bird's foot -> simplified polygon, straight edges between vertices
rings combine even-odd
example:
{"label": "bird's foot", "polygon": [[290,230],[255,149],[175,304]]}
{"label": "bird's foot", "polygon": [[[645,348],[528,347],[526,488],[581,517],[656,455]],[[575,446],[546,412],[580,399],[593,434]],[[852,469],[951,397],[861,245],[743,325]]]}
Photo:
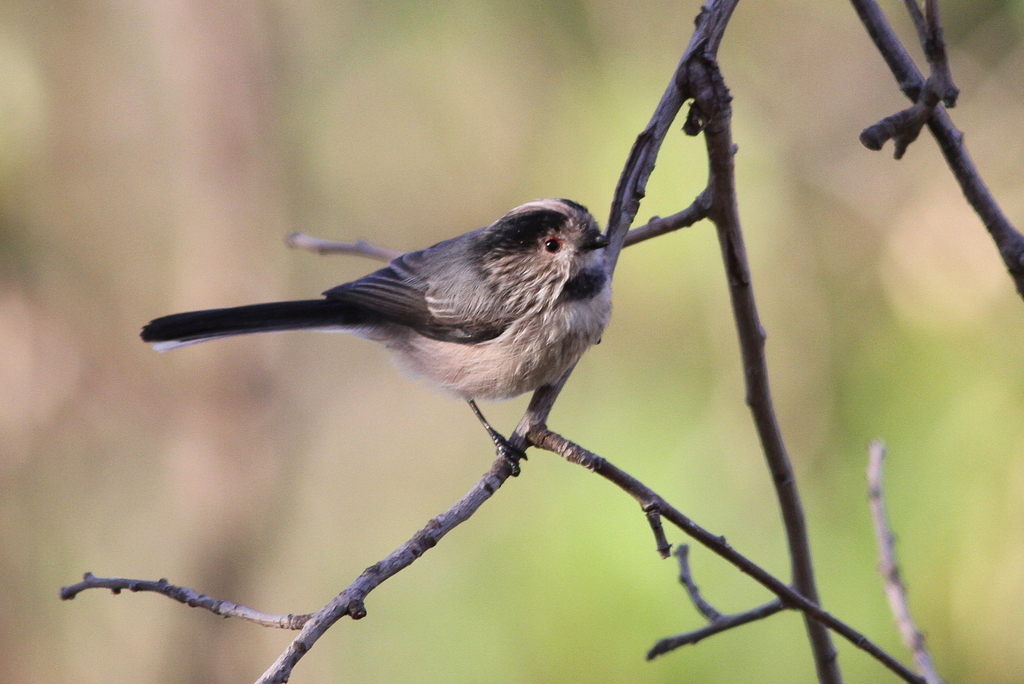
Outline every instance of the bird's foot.
{"label": "bird's foot", "polygon": [[511,476],[518,477],[521,471],[519,460],[528,460],[524,451],[515,447],[505,438],[497,432],[493,432],[491,436],[496,448],[496,455],[503,459],[511,466]]}
{"label": "bird's foot", "polygon": [[516,478],[521,472],[519,464],[519,460],[528,460],[524,451],[515,447],[503,436],[494,429],[488,422],[479,409],[474,400],[471,399],[467,402],[474,413],[491,438],[496,448],[496,454],[510,464],[511,471],[511,475]]}

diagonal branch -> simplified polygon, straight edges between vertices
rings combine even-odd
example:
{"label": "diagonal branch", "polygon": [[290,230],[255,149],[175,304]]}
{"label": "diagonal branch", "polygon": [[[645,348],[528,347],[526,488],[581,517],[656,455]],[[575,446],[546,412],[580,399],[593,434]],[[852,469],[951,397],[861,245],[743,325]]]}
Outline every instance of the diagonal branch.
{"label": "diagonal branch", "polygon": [[706,190],[697,196],[693,202],[686,209],[664,218],[654,217],[646,224],[632,229],[627,233],[624,246],[628,247],[643,241],[683,228],[688,227],[707,217],[711,204],[710,192]]}
{"label": "diagonal branch", "polygon": [[679,529],[773,593],[787,606],[801,611],[810,619],[838,633],[852,644],[868,653],[905,681],[912,684],[926,684],[924,680],[862,634],[828,612],[731,547],[725,538],[712,533],[696,523],[639,480],[602,457],[550,430],[544,424],[533,424],[528,431],[527,438],[532,445],[558,454],[570,462],[583,467],[613,483],[632,497],[644,511],[656,508],[661,516]]}
{"label": "diagonal branch", "polygon": [[[648,124],[634,142],[617,184],[612,203],[606,232],[610,243],[604,252],[609,275],[613,274],[620,253],[630,235],[630,227],[638,212],[640,202],[645,195],[647,182],[652,172],[664,138],[689,94],[684,91],[687,70],[693,57],[712,46],[716,50],[732,12],[739,0],[707,0],[697,18],[696,28],[672,77]],[[557,384],[540,388],[535,393],[512,438],[522,441],[529,426],[544,424],[566,380],[571,373],[571,368]],[[703,192],[689,208],[677,215],[680,223],[666,223],[664,232],[691,224],[707,216],[708,196]],[[653,236],[657,228],[635,234],[634,243]]]}
{"label": "diagonal branch", "polygon": [[923,46],[928,38],[928,27],[924,15],[921,10],[918,0],[903,0],[908,12],[915,27],[920,42]]}
{"label": "diagonal branch", "polygon": [[302,630],[277,660],[258,680],[258,684],[278,684],[287,682],[295,665],[325,632],[342,617],[348,616],[357,621],[366,615],[364,603],[366,596],[387,579],[407,567],[440,541],[446,534],[473,515],[480,506],[493,495],[511,475],[511,466],[505,458],[497,458],[489,470],[470,491],[446,511],[431,520],[411,538],[388,556],[367,569],[351,584],[322,609],[312,614],[286,616],[266,614],[200,594],[190,589],[169,584],[166,580],[151,582],[118,578],[97,578],[87,572],[82,583],[62,588],[61,599],[72,599],[83,590],[94,588],[107,588],[118,594],[123,588],[133,591],[154,591],[191,606],[204,608],[218,615],[242,618],[265,626]]}
{"label": "diagonal branch", "polygon": [[[820,603],[815,581],[806,524],[793,469],[784,443],[772,400],[765,351],[766,333],[759,319],[741,226],[736,193],[734,160],[735,148],[731,134],[731,97],[712,55],[705,55],[689,65],[688,77],[704,132],[709,162],[709,187],[712,203],[709,214],[717,229],[740,346],[746,389],[746,397],[776,492],[787,538],[794,587],[814,604]],[[837,661],[837,654],[827,630],[819,623],[805,615],[805,625],[812,648],[819,681],[823,684],[837,684],[842,681]]]}
{"label": "diagonal branch", "polygon": [[[929,129],[937,141],[946,161],[966,198],[991,235],[1020,295],[1024,298],[1024,238],[1003,212],[980,176],[963,142],[963,134],[953,126],[945,109],[938,107],[928,122]],[[925,80],[895,34],[875,0],[851,0],[864,26],[905,94],[915,101]]]}
{"label": "diagonal branch", "polygon": [[867,478],[869,486],[869,497],[879,554],[879,572],[884,577],[886,594],[898,628],[905,644],[912,652],[917,669],[928,684],[943,684],[936,670],[926,645],[924,636],[918,629],[910,613],[906,589],[902,581],[895,553],[895,539],[888,521],[882,488],[883,463],[886,452],[884,444],[876,440],[870,445]]}
{"label": "diagonal branch", "polygon": [[473,488],[449,509],[431,520],[410,539],[383,560],[368,568],[349,586],[304,624],[301,632],[270,668],[262,675],[256,684],[280,684],[287,681],[294,666],[322,635],[339,619],[347,615],[359,620],[367,614],[363,602],[370,592],[386,580],[414,562],[450,531],[473,515],[480,506],[491,497],[511,475],[511,464],[504,458],[499,457],[494,462],[490,470],[475,484]]}
{"label": "diagonal branch", "polygon": [[712,606],[701,594],[699,588],[693,579],[688,560],[689,547],[685,544],[679,544],[675,553],[679,561],[680,571],[679,579],[686,589],[689,596],[696,609],[706,618],[709,624],[695,630],[661,639],[648,651],[646,659],[650,660],[686,645],[693,645],[708,637],[751,622],[767,618],[787,608],[782,599],[776,598],[752,609],[731,615],[724,615]]}

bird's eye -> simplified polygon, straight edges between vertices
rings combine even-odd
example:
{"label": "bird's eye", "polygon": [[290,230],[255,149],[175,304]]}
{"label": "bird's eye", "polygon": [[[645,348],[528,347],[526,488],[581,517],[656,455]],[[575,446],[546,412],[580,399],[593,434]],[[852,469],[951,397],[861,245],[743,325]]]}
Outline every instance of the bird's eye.
{"label": "bird's eye", "polygon": [[555,238],[547,238],[544,243],[545,248],[549,253],[553,253],[558,252],[562,245],[561,241]]}

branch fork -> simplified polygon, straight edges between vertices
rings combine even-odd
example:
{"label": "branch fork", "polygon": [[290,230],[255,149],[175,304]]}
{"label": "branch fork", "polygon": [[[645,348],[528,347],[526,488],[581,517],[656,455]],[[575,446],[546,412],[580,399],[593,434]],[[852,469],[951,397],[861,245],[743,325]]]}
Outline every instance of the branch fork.
{"label": "branch fork", "polygon": [[875,151],[881,150],[886,140],[893,139],[895,159],[901,159],[909,145],[916,140],[925,124],[929,122],[940,102],[948,108],[954,107],[960,91],[953,82],[940,21],[937,0],[925,0],[925,15],[921,10],[916,0],[903,0],[913,21],[928,63],[930,72],[923,85],[919,85],[919,80],[911,81],[904,86],[904,92],[915,101],[912,106],[885,118],[863,130],[859,139],[864,146]]}
{"label": "branch fork", "polygon": [[679,581],[684,586],[691,601],[696,609],[709,622],[706,626],[692,631],[659,640],[649,651],[646,658],[650,660],[683,646],[695,644],[707,637],[755,621],[769,617],[789,607],[781,598],[776,598],[762,605],[743,612],[729,615],[722,614],[703,598],[698,587],[693,579],[688,560],[689,546],[681,543],[677,548],[675,554],[680,565]]}

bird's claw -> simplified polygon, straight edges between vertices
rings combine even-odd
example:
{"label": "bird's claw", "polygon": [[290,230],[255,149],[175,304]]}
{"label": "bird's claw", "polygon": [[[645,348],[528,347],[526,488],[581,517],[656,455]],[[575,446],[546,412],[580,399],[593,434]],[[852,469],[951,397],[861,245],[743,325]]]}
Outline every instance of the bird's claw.
{"label": "bird's claw", "polygon": [[505,460],[510,465],[512,477],[518,477],[521,471],[519,460],[528,460],[524,451],[513,446],[507,439],[496,433],[493,437],[497,455]]}

